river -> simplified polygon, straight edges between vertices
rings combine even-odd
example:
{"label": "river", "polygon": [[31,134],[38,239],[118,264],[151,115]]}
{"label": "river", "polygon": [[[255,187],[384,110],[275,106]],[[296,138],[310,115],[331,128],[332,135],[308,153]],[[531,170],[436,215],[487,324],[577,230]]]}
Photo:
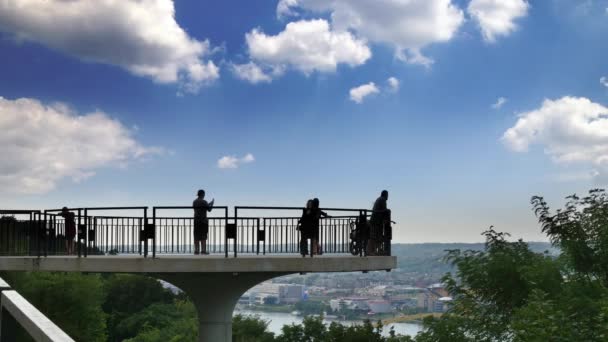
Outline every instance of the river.
{"label": "river", "polygon": [[[288,325],[293,323],[298,324],[303,322],[303,316],[297,316],[287,313],[276,313],[245,310],[235,310],[233,314],[239,314],[251,316],[257,316],[262,319],[269,322],[268,326],[268,330],[278,335],[281,333],[281,329],[284,325]],[[393,323],[384,327],[383,331],[383,335],[387,336],[391,326],[392,326],[397,334],[414,336],[420,331],[422,330],[422,325],[417,323]],[[363,323],[360,321],[335,321],[342,324],[358,324]],[[334,320],[324,320],[325,324],[329,325]]]}

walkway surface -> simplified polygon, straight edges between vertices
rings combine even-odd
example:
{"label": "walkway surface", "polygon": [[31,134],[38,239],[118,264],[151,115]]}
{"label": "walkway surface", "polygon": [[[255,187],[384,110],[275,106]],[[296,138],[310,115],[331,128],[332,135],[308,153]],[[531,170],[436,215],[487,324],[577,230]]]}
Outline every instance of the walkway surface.
{"label": "walkway surface", "polygon": [[346,255],[326,255],[304,258],[298,255],[241,255],[237,258],[226,258],[222,255],[195,256],[175,255],[162,255],[155,258],[147,258],[137,255],[125,255],[123,256],[91,256],[79,258],[75,256],[50,256],[41,258],[30,256],[6,256],[0,257],[0,271],[53,271],[76,272],[109,272],[142,273],[199,273],[268,272],[287,273],[310,272],[344,272],[390,270],[396,267],[397,260],[395,256],[384,256],[362,257]]}

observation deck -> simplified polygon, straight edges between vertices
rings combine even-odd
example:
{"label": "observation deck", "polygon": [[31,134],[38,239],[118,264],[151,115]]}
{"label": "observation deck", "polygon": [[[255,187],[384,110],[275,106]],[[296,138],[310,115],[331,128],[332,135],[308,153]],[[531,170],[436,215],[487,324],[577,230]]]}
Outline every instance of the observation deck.
{"label": "observation deck", "polygon": [[214,206],[208,217],[209,229],[206,249],[210,255],[193,255],[193,206],[159,206],[150,208],[143,207],[114,207],[68,208],[74,215],[77,230],[75,255],[66,255],[66,223],[59,209],[37,210],[0,210],[0,255],[0,271],[43,271],[132,273],[145,274],[171,283],[186,292],[197,308],[199,324],[199,341],[231,341],[231,325],[233,309],[241,295],[254,285],[272,278],[293,273],[323,272],[388,271],[396,267],[396,257],[390,255],[391,226],[387,225],[377,228],[372,249],[368,245],[370,209],[321,208],[331,216],[319,218],[319,243],[323,255],[313,255],[309,240],[303,246],[298,223],[304,208],[292,207],[235,206],[231,216],[227,206]]}

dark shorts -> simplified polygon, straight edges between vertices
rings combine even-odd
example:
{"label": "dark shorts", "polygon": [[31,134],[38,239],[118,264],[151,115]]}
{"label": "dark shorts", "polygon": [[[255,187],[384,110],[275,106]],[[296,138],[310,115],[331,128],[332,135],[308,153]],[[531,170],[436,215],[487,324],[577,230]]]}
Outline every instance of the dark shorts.
{"label": "dark shorts", "polygon": [[66,233],[65,235],[67,240],[71,241],[72,239],[73,241],[76,235],[76,228],[74,227],[70,227],[69,224],[66,228]]}
{"label": "dark shorts", "polygon": [[313,227],[311,231],[310,238],[314,240],[319,240],[319,235],[320,231],[319,227]]}
{"label": "dark shorts", "polygon": [[195,220],[194,223],[194,240],[206,240],[208,237],[208,222]]}

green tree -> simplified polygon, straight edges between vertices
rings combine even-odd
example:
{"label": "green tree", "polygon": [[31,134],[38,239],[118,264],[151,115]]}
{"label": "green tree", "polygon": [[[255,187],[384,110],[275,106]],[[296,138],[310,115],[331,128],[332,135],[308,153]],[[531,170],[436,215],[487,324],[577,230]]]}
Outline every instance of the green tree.
{"label": "green tree", "polygon": [[449,313],[438,319],[430,318],[424,321],[428,330],[419,337],[419,341],[436,341],[446,338],[456,341],[508,341],[512,335],[511,320],[514,312],[526,304],[531,293],[534,289],[546,293],[548,297],[556,298],[560,292],[562,281],[559,265],[554,259],[547,255],[532,252],[524,241],[510,242],[505,239],[509,234],[496,232],[492,228],[484,233],[486,238],[485,251],[467,251],[453,250],[448,252],[447,258],[457,269],[457,279],[450,274],[446,275],[443,280],[446,284],[449,292],[456,298]]}
{"label": "green tree", "polygon": [[323,314],[326,312],[330,312],[331,308],[328,304],[318,301],[307,300],[298,302],[294,305],[295,309],[300,312],[304,315],[318,315]]}
{"label": "green tree", "polygon": [[175,296],[168,290],[164,288],[156,279],[144,276],[125,274],[111,274],[105,278],[104,288],[106,295],[102,307],[104,312],[108,313],[108,323],[109,341],[121,341],[126,338],[135,336],[138,331],[125,328],[125,322],[132,322],[129,318],[138,319],[142,319],[141,315],[135,314],[144,314],[148,311],[141,311],[153,304],[172,304]]}
{"label": "green tree", "polygon": [[601,282],[603,286],[608,286],[608,197],[603,189],[589,190],[589,195],[581,198],[575,195],[569,196],[565,207],[552,214],[549,207],[542,197],[534,196],[531,201],[542,228],[555,246],[559,247],[562,252],[562,258],[566,264],[566,276],[581,280],[592,281],[597,280]]}
{"label": "green tree", "polygon": [[[382,336],[383,326],[379,320],[375,328],[370,320],[365,320],[363,324],[353,325],[344,325],[334,322],[331,323],[328,329],[326,341],[331,342],[384,342],[388,340]],[[392,341],[399,341],[394,335]]]}
{"label": "green tree", "polygon": [[608,334],[608,198],[603,190],[591,190],[586,197],[569,196],[565,208],[552,213],[543,198],[536,196],[532,198],[532,205],[542,227],[554,246],[562,252],[556,259],[547,254],[532,252],[524,241],[510,242],[504,238],[508,235],[491,229],[485,232],[486,242],[484,251],[448,251],[447,259],[456,267],[456,278],[449,274],[444,277],[444,281],[455,299],[448,313],[439,318],[427,318],[424,322],[426,330],[416,335],[416,341],[607,341]]}
{"label": "green tree", "polygon": [[136,336],[123,341],[130,342],[189,342],[196,341],[198,336],[198,322],[194,305],[188,301],[177,300],[170,304],[166,304],[158,303],[150,305],[140,312],[133,315],[117,326],[117,334],[130,334],[137,332]]}
{"label": "green tree", "polygon": [[274,334],[268,331],[268,322],[263,320],[258,317],[245,316],[241,315],[237,315],[233,317],[232,324],[232,338],[233,342],[270,342],[274,341]]}

